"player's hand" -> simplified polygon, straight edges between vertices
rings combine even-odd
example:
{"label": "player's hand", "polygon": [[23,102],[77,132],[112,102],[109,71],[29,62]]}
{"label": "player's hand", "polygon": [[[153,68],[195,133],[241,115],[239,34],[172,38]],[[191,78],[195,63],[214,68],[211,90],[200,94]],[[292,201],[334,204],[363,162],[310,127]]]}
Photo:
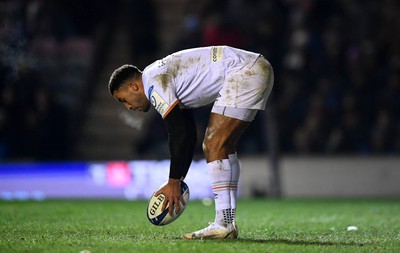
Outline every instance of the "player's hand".
{"label": "player's hand", "polygon": [[172,179],[170,178],[167,184],[159,190],[156,194],[157,197],[161,193],[165,195],[165,200],[162,207],[163,212],[169,203],[169,214],[172,215],[173,211],[174,207],[175,208],[175,212],[178,213],[180,212],[180,207],[179,202],[181,202],[184,206],[185,204],[181,192],[180,184],[180,180],[178,179]]}

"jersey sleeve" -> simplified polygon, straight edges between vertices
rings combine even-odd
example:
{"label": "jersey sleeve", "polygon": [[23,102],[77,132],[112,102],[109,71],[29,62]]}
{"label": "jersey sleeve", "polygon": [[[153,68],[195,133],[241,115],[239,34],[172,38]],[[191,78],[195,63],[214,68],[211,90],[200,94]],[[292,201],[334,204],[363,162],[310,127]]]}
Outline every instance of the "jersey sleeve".
{"label": "jersey sleeve", "polygon": [[179,102],[179,101],[176,95],[175,86],[172,77],[168,74],[161,74],[154,77],[149,80],[150,84],[151,84],[148,90],[148,98],[149,100],[156,110],[162,116],[163,120],[168,114]]}

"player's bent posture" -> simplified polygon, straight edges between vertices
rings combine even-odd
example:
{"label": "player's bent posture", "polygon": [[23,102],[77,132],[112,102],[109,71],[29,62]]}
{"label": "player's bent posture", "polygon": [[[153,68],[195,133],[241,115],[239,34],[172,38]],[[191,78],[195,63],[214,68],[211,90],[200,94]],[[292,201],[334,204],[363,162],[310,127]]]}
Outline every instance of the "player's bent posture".
{"label": "player's bent posture", "polygon": [[151,103],[161,115],[164,120],[168,133],[169,145],[171,158],[169,178],[168,182],[159,192],[164,194],[166,198],[164,209],[169,202],[171,213],[174,207],[179,212],[179,201],[183,202],[179,187],[180,183],[186,176],[192,160],[197,137],[196,130],[192,109],[213,103],[211,114],[203,143],[203,148],[212,182],[216,213],[215,221],[204,229],[183,235],[187,239],[216,238],[237,238],[238,232],[235,218],[237,191],[240,170],[236,149],[237,141],[243,132],[254,118],[258,110],[264,110],[269,95],[273,86],[274,77],[272,68],[268,61],[260,54],[225,46],[215,46],[184,50],[174,53],[147,66],[143,72],[131,65],[124,65],[114,71],[108,84],[109,92],[128,109],[147,112]]}

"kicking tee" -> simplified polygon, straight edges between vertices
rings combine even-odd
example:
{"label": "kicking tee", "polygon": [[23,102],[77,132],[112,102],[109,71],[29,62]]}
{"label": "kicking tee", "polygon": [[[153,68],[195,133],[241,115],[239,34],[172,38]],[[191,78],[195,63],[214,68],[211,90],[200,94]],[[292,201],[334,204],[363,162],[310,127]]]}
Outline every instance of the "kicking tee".
{"label": "kicking tee", "polygon": [[[227,83],[227,78],[231,75],[246,67],[250,68],[260,56],[259,54],[226,46],[217,46],[213,47],[204,47],[184,50],[172,54],[162,59],[156,61],[145,68],[142,75],[144,90],[149,100],[164,119],[172,109],[178,104],[182,108],[197,108],[211,103],[215,101],[221,96],[220,91],[223,85]],[[245,105],[235,104],[235,107],[254,109],[258,108]],[[231,106],[228,102],[225,106]]]}

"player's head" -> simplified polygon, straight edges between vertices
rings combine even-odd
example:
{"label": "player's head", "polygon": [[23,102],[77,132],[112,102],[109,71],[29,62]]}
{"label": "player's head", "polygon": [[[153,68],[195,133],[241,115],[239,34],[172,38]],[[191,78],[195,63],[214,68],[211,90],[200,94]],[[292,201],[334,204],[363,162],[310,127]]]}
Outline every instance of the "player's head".
{"label": "player's head", "polygon": [[123,104],[128,110],[133,110],[147,112],[150,107],[150,103],[145,94],[141,77],[142,73],[138,68],[132,65],[123,65],[115,70],[111,76],[108,86],[109,91],[112,96],[117,100]]}
{"label": "player's head", "polygon": [[111,95],[114,95],[114,92],[120,88],[127,80],[131,80],[131,79],[135,80],[141,77],[142,72],[135,66],[127,64],[125,64],[115,70],[112,74],[109,81],[108,88]]}

